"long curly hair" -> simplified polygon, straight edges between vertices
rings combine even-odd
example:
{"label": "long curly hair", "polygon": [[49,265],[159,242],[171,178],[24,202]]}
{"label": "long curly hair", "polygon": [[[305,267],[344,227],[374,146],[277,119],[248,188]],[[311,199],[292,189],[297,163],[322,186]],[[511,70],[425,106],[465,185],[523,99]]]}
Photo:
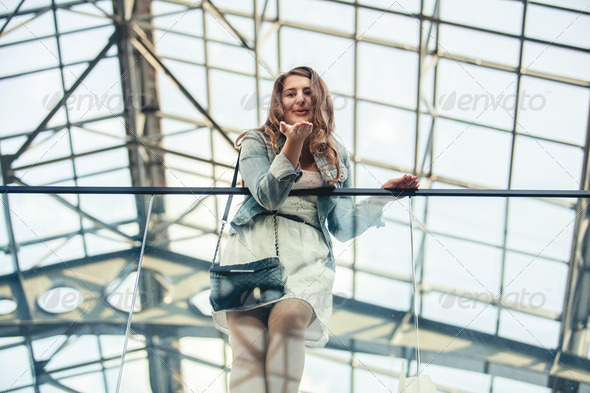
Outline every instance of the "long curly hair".
{"label": "long curly hair", "polygon": [[[337,168],[337,176],[328,183],[335,184],[340,176],[339,151],[334,135],[334,111],[332,101],[326,84],[312,68],[304,66],[300,66],[280,75],[274,82],[268,117],[264,125],[254,130],[263,133],[269,146],[278,154],[279,153],[278,140],[285,137],[280,131],[280,123],[283,119],[285,111],[281,102],[285,79],[290,76],[297,75],[311,79],[312,118],[313,130],[310,136],[309,145],[309,150],[312,155],[318,154],[326,158],[330,165]],[[237,137],[236,146],[240,146],[240,141],[249,130]]]}

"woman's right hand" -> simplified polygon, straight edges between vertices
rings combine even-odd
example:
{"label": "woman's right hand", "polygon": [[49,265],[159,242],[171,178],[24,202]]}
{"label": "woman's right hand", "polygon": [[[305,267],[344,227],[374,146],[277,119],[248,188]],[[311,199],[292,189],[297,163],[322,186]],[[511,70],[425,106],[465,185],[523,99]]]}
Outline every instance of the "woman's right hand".
{"label": "woman's right hand", "polygon": [[313,129],[313,125],[311,122],[305,121],[298,122],[292,125],[289,125],[282,121],[280,123],[280,130],[282,134],[284,134],[287,140],[302,142],[310,135]]}

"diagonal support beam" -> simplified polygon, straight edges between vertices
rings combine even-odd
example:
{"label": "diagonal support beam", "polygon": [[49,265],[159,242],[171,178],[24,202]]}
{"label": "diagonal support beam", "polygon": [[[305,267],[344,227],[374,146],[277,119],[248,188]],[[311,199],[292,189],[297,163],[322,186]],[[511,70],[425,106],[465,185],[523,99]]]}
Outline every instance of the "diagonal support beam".
{"label": "diagonal support beam", "polygon": [[159,69],[165,73],[179,89],[182,93],[210,123],[213,128],[218,131],[223,138],[234,148],[234,143],[228,135],[210,115],[198,102],[190,93],[156,54],[152,50],[154,44],[150,42],[145,33],[138,25],[134,24],[132,28],[138,37],[131,38],[131,42],[136,49],[141,52],[150,64],[155,68]]}
{"label": "diagonal support beam", "polygon": [[44,130],[49,122],[67,100],[71,95],[81,84],[99,62],[104,58],[111,47],[116,41],[116,37],[117,33],[115,32],[109,39],[105,46],[95,58],[91,61],[86,69],[68,91],[67,90],[62,98],[52,109],[44,119],[33,132],[29,135],[27,139],[19,149],[17,152],[12,155],[8,156],[6,164],[11,164],[27,150],[42,130]]}
{"label": "diagonal support beam", "polygon": [[23,4],[25,0],[21,0],[17,7],[16,7],[15,11],[11,13],[9,17],[7,18],[5,23],[4,24],[0,29],[0,36],[2,36],[2,34],[8,25],[19,10]]}
{"label": "diagonal support beam", "polygon": [[[45,194],[53,198],[63,205],[72,210],[84,218],[85,218],[96,224],[96,225],[130,241],[134,246],[139,241],[137,238],[128,235],[114,227],[85,212],[81,209],[69,202],[65,199],[56,194]],[[19,180],[18,182],[24,186],[28,186],[28,185]]]}
{"label": "diagonal support beam", "polygon": [[231,31],[240,42],[244,48],[249,50],[253,50],[252,46],[248,42],[238,30],[234,28],[230,22],[226,19],[224,14],[209,0],[203,1],[202,8],[206,11],[213,15],[217,19],[222,21]]}

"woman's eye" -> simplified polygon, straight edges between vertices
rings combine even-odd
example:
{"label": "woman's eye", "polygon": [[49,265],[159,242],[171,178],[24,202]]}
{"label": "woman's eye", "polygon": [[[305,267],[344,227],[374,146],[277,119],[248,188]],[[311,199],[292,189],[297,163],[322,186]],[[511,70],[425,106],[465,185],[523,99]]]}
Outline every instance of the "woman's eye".
{"label": "woman's eye", "polygon": [[311,91],[305,91],[304,94],[308,96],[310,96],[311,95]]}
{"label": "woman's eye", "polygon": [[294,95],[294,93],[286,93],[285,96],[289,97],[293,97]]}

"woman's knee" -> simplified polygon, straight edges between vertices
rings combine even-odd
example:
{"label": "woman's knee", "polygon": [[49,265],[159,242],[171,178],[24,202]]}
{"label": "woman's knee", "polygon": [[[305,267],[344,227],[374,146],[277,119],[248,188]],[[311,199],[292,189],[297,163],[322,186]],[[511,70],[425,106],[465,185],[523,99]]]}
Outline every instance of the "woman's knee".
{"label": "woman's knee", "polygon": [[307,302],[296,299],[288,299],[280,302],[274,307],[269,317],[268,326],[271,333],[288,333],[304,331],[310,324],[314,317],[313,309],[311,307]]}

